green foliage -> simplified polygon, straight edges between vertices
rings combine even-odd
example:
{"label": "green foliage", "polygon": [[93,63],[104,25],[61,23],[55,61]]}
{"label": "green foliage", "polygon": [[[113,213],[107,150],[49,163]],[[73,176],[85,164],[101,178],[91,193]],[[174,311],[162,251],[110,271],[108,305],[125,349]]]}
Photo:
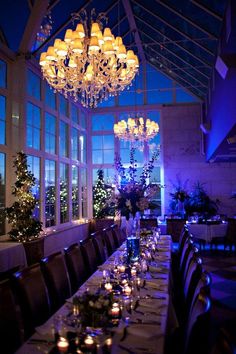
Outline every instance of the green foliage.
{"label": "green foliage", "polygon": [[114,208],[112,208],[112,205],[108,205],[108,200],[110,200],[112,193],[112,187],[104,182],[104,173],[102,169],[97,170],[97,179],[95,184],[93,188],[93,214],[95,218],[103,218],[110,215],[114,215]]}
{"label": "green foliage", "polygon": [[194,186],[193,190],[190,194],[189,198],[186,202],[185,205],[185,209],[188,215],[192,215],[193,213],[197,213],[204,217],[204,218],[208,218],[217,214],[218,208],[219,200],[213,201],[215,200],[210,199],[210,198],[204,188],[202,183],[198,182],[196,182]]}
{"label": "green foliage", "polygon": [[12,226],[11,231],[7,234],[14,240],[20,242],[32,241],[34,239],[38,238],[39,234],[42,230],[42,223],[38,220],[33,217],[33,212],[39,201],[32,195],[31,189],[35,184],[35,178],[32,173],[28,171],[27,159],[27,155],[22,152],[18,152],[13,164],[14,169],[15,167],[16,181],[12,189],[12,194],[16,199],[14,203],[10,207],[4,208],[3,215]]}

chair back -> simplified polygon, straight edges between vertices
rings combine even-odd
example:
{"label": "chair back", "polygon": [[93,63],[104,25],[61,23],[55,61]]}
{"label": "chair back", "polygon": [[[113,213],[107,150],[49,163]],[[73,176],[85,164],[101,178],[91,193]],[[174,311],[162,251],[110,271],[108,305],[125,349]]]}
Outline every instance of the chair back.
{"label": "chair back", "polygon": [[206,295],[210,298],[210,291],[211,283],[212,283],[210,274],[206,271],[202,271],[201,266],[202,265],[197,265],[195,272],[195,273],[192,278],[193,278],[192,282],[190,282],[190,286],[189,290],[186,295],[186,307],[189,312],[198,294],[201,293]]}
{"label": "chair back", "polygon": [[41,260],[41,267],[46,283],[49,292],[50,302],[51,302],[53,311],[55,311],[64,304],[65,300],[71,296],[71,287],[68,273],[67,268],[65,262],[64,256],[61,252],[57,252]]}
{"label": "chair back", "polygon": [[180,256],[180,266],[179,264],[180,274],[182,278],[183,276],[183,275],[185,271],[186,264],[188,259],[188,257],[191,251],[193,250],[194,246],[193,242],[191,238],[187,238],[183,248],[182,254]]}
{"label": "chair back", "polygon": [[189,266],[192,259],[193,257],[193,259],[197,259],[198,255],[199,255],[199,251],[197,247],[195,246],[193,246],[190,250],[189,254],[188,254],[185,266],[185,268],[182,275],[183,275],[182,279],[183,283],[186,278]]}
{"label": "chair back", "polygon": [[91,233],[91,237],[93,242],[97,257],[98,263],[98,265],[100,265],[104,263],[106,261],[107,257],[107,250],[104,241],[102,233],[99,231],[96,232],[92,234]]}
{"label": "chair back", "polygon": [[228,218],[228,222],[226,234],[226,242],[227,242],[231,244],[235,244],[236,246],[236,218]]}
{"label": "chair back", "polygon": [[78,289],[84,282],[87,279],[88,275],[80,247],[76,242],[75,244],[73,244],[69,247],[64,249],[65,257],[65,259],[68,271],[71,285],[72,294],[74,294]]}
{"label": "chair back", "polygon": [[108,255],[109,256],[115,251],[116,247],[115,239],[113,234],[112,229],[110,226],[109,228],[103,229],[103,231],[106,247],[107,247]]}
{"label": "chair back", "polygon": [[88,270],[88,272],[89,276],[97,270],[98,262],[98,260],[94,244],[91,238],[89,238],[81,242],[81,250],[84,260],[85,265]]}
{"label": "chair back", "polygon": [[141,218],[140,221],[140,228],[151,229],[153,227],[158,227],[158,225],[157,218]]}
{"label": "chair back", "polygon": [[23,317],[25,330],[25,334],[26,338],[32,335],[36,327],[43,324],[51,315],[50,300],[49,302],[48,290],[39,264],[35,264],[21,271],[14,274],[14,283],[16,288],[16,292],[18,296],[21,309]]}
{"label": "chair back", "polygon": [[211,302],[208,296],[200,293],[196,298],[190,312],[187,323],[186,330],[184,348],[184,354],[196,354],[198,353],[205,354],[209,353],[208,343],[210,316]]}
{"label": "chair back", "polygon": [[20,310],[15,300],[11,286],[11,285],[9,280],[5,280],[0,283],[0,338],[2,351],[4,347],[4,354],[13,354],[17,349],[23,342],[23,330],[21,324],[22,320],[20,314]]}
{"label": "chair back", "polygon": [[114,224],[110,227],[112,228],[113,236],[115,240],[116,247],[118,248],[124,241],[124,235],[121,230],[119,226],[116,224]]}
{"label": "chair back", "polygon": [[235,319],[231,320],[224,324],[224,325],[220,330],[216,340],[216,342],[212,349],[211,354],[235,354],[236,352],[236,341],[235,330],[236,326]]}
{"label": "chair back", "polygon": [[167,234],[171,235],[174,242],[179,242],[180,235],[183,228],[186,222],[185,219],[173,219],[167,218]]}
{"label": "chair back", "polygon": [[191,237],[190,234],[190,233],[187,226],[185,224],[181,232],[179,240],[179,253],[182,253],[183,247],[185,242],[187,238]]}
{"label": "chair back", "polygon": [[195,257],[195,256],[191,258],[186,276],[183,282],[183,286],[185,299],[186,302],[189,297],[190,301],[189,299],[190,303],[194,293],[195,292],[196,286],[201,277],[202,273],[202,259],[199,257]]}

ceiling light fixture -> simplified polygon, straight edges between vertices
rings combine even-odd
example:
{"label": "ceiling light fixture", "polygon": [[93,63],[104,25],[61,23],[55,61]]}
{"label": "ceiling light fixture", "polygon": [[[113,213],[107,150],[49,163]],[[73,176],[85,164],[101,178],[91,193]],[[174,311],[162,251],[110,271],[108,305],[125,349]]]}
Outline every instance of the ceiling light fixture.
{"label": "ceiling light fixture", "polygon": [[139,66],[139,60],[132,50],[127,51],[121,37],[114,37],[109,27],[105,27],[102,33],[102,21],[107,19],[103,14],[99,14],[95,20],[95,10],[93,9],[89,20],[86,11],[72,15],[72,19],[79,21],[75,30],[67,29],[65,35],[64,40],[59,39],[55,39],[53,46],[49,46],[46,52],[42,53],[39,61],[42,71],[43,76],[54,90],[63,94],[65,97],[72,96],[76,102],[78,99],[78,95],[80,95],[82,105],[88,108],[94,108],[104,99],[116,95],[130,85],[138,70]]}

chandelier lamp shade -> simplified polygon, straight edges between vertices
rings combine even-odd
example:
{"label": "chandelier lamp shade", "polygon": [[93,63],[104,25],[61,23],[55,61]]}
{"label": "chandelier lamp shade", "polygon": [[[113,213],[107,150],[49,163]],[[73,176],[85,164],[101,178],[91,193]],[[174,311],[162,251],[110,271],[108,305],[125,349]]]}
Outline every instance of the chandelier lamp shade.
{"label": "chandelier lamp shade", "polygon": [[139,67],[139,60],[132,50],[127,50],[120,36],[114,37],[109,27],[102,28],[102,23],[100,19],[95,22],[90,21],[92,25],[88,25],[87,13],[83,19],[78,13],[76,19],[80,20],[75,29],[67,29],[65,33],[64,40],[57,38],[54,42],[53,46],[49,46],[46,52],[41,53],[40,59],[39,63],[41,67],[43,76],[51,87],[57,92],[62,93],[65,97],[72,96],[76,102],[79,95],[82,105],[87,108],[94,108],[102,101],[110,96],[116,95],[127,87],[129,87],[137,72]]}
{"label": "chandelier lamp shade", "polygon": [[153,138],[159,131],[159,126],[156,122],[152,121],[148,118],[139,117],[137,118],[128,118],[128,121],[122,120],[120,121],[116,124],[114,124],[114,132],[115,136],[122,140],[131,142],[140,142],[142,143],[147,142]]}

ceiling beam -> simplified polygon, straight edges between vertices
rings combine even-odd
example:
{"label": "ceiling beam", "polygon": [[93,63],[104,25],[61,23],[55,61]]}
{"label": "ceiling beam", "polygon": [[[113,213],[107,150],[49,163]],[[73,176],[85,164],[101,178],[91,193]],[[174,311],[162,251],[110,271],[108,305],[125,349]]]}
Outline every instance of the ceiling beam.
{"label": "ceiling beam", "polygon": [[[190,63],[174,52],[166,47],[165,45],[164,48],[167,52],[168,52],[173,56],[174,56],[193,69],[199,74],[204,77],[208,80],[209,80],[209,76],[208,76],[200,70],[198,69]],[[145,36],[151,40],[157,44],[155,45],[159,45],[160,48],[163,47],[163,44],[157,41],[153,40],[153,38],[147,34],[146,33],[146,32],[140,30],[141,33]],[[144,42],[143,45],[145,44]]]}
{"label": "ceiling beam", "polygon": [[140,3],[135,0],[131,0],[140,7],[144,9],[144,11],[148,12],[149,13],[154,17],[158,19],[158,20],[162,22],[173,30],[178,33],[182,36],[186,38],[191,42],[195,44],[196,46],[200,48],[207,53],[212,56],[216,56],[215,55],[213,52],[203,45],[199,43],[194,39],[186,33],[182,31],[175,26],[174,26],[169,22],[164,19],[164,18],[156,14],[140,4]]}
{"label": "ceiling beam", "polygon": [[217,19],[217,20],[222,21],[223,19],[223,17],[219,15],[215,12],[209,8],[195,0],[190,0],[190,2],[191,2],[196,6],[200,8],[204,11],[206,12],[210,15]]}
{"label": "ceiling beam", "polygon": [[130,28],[133,33],[134,33],[134,37],[138,50],[138,52],[142,62],[145,63],[146,60],[144,51],[142,45],[142,44],[138,30],[134,16],[131,5],[129,0],[122,0],[123,6],[128,19]]}
{"label": "ceiling beam", "polygon": [[[192,94],[196,97],[201,100],[203,100],[204,94],[204,93],[198,90],[197,87],[194,86],[185,81],[182,77],[179,77],[179,79],[173,76],[168,72],[168,68],[167,67],[167,71],[163,70],[162,70],[155,65],[149,60],[148,59],[149,64],[156,70],[161,71],[168,77],[172,80],[179,84],[179,85],[185,89],[191,94]],[[199,91],[200,93],[198,94],[194,93],[190,88],[190,87],[195,90]],[[185,86],[181,80],[186,82],[187,84],[187,86]],[[180,82],[179,80],[180,78]]]}
{"label": "ceiling beam", "polygon": [[61,1],[59,0],[54,0],[50,5],[48,8],[48,11],[51,11],[53,8],[54,7]]}
{"label": "ceiling beam", "polygon": [[164,7],[180,18],[184,20],[186,22],[200,31],[204,33],[210,37],[216,40],[218,40],[217,36],[216,36],[212,33],[205,29],[194,21],[189,18],[178,11],[171,6],[167,4],[161,0],[154,0],[163,7]]}
{"label": "ceiling beam", "polygon": [[[176,42],[178,41],[173,41],[171,38],[164,34],[156,28],[155,28],[152,26],[150,24],[139,17],[137,16],[134,17],[137,19],[145,25],[146,25],[152,29],[154,31],[161,35],[164,39],[168,39],[170,42],[171,43],[191,56],[203,64],[204,64],[205,67],[211,69],[211,65],[207,62],[194,54],[181,45]],[[163,42],[162,44],[164,44]],[[166,45],[166,42],[165,43]]]}
{"label": "ceiling beam", "polygon": [[[41,44],[33,53],[35,55],[39,52],[51,41],[66,27],[72,22],[72,16],[70,16],[56,31]],[[93,1],[91,0],[87,0],[85,4],[76,11],[74,12],[78,13],[86,9],[86,7]]]}
{"label": "ceiling beam", "polygon": [[[157,55],[161,57],[165,60],[172,64],[173,66],[177,68],[186,75],[190,77],[197,82],[204,88],[205,88],[209,87],[206,85],[201,81],[194,76],[190,73],[189,73],[185,70],[183,69],[175,63],[158,52],[153,49],[154,48],[149,48],[149,50],[150,50],[156,54]],[[156,58],[157,57],[153,58],[156,59]]]}
{"label": "ceiling beam", "polygon": [[39,30],[43,19],[47,12],[47,9],[49,4],[49,0],[36,0],[34,4],[25,28],[21,41],[19,48],[19,52],[22,53],[28,53],[30,52],[36,38],[37,33]]}
{"label": "ceiling beam", "polygon": [[118,30],[120,25],[126,18],[127,20],[127,16],[125,14],[120,20],[115,23],[115,24],[111,29],[112,32],[117,26],[118,28]]}

